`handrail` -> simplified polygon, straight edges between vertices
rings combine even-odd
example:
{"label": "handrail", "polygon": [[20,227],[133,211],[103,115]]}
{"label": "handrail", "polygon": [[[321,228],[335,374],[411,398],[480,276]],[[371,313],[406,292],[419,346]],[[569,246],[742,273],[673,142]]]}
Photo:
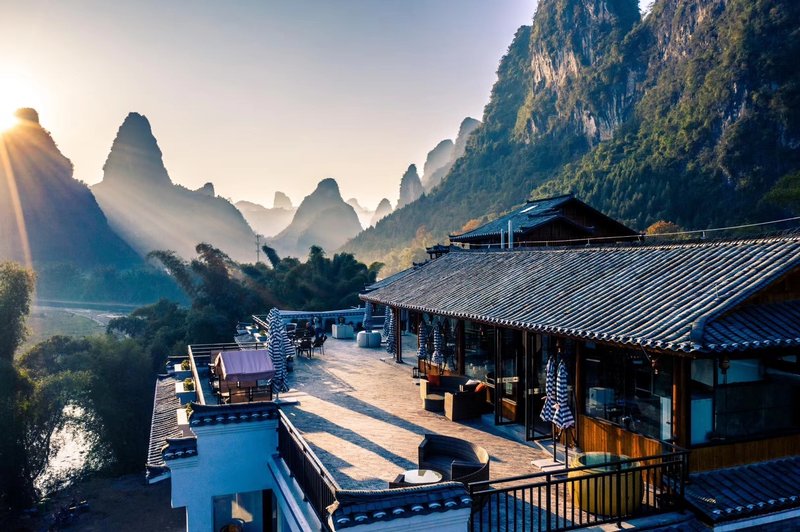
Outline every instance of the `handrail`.
{"label": "handrail", "polygon": [[470,522],[470,530],[518,529],[527,530],[567,530],[616,522],[620,527],[623,520],[632,517],[673,511],[682,508],[689,452],[673,444],[667,444],[672,451],[650,456],[631,458],[549,472],[544,472],[472,483],[468,487],[473,500],[473,510]]}
{"label": "handrail", "polygon": [[[673,452],[634,458],[630,457],[624,460],[616,460],[609,462],[599,464],[575,467],[570,467],[567,471],[579,471],[589,469],[596,469],[600,467],[628,464],[638,462],[669,458],[676,456],[688,455],[689,451],[678,447],[672,444],[668,444],[680,450]],[[553,473],[543,472],[526,474],[510,477],[471,483],[472,486],[486,485],[544,477]]]}
{"label": "handrail", "polygon": [[278,437],[278,450],[281,457],[288,467],[290,474],[300,486],[305,500],[309,502],[320,520],[324,529],[328,529],[327,520],[327,508],[336,501],[336,492],[341,488],[285,414],[279,410]]}
{"label": "handrail", "polygon": [[240,344],[236,343],[221,343],[199,344],[193,344],[188,346],[189,353],[195,356],[207,356],[215,352],[224,351],[236,351],[244,349],[251,349],[255,350],[266,349],[264,343],[254,341],[252,342],[244,342]]}

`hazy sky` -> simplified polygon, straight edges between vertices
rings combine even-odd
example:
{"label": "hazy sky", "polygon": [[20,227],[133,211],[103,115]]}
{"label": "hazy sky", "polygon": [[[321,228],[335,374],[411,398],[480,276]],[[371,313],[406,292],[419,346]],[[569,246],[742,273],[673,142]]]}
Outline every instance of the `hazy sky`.
{"label": "hazy sky", "polygon": [[148,116],[173,181],[192,189],[212,180],[219,194],[234,200],[247,199],[271,206],[274,192],[281,189],[297,204],[324,177],[336,178],[345,199],[354,196],[372,209],[383,196],[396,203],[400,178],[410,162],[422,167],[426,153],[444,138],[453,138],[464,116],[480,118],[496,76],[496,68],[519,25],[531,23],[536,0],[270,0],[230,2],[11,1],[0,0],[0,110],[29,105],[38,108],[43,126],[50,130],[62,151],[75,164],[75,177],[93,185],[102,178],[102,167],[120,123],[131,110]]}

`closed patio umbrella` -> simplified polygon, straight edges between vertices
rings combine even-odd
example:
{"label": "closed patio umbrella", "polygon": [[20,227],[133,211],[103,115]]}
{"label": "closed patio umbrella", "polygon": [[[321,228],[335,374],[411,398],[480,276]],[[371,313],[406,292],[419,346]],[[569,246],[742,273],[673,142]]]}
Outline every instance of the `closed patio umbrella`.
{"label": "closed patio umbrella", "polygon": [[274,307],[268,314],[269,333],[267,353],[273,363],[275,370],[275,374],[271,382],[272,392],[277,401],[279,393],[288,391],[288,387],[285,382],[286,376],[286,345],[290,343],[287,336],[278,310]]}
{"label": "closed patio umbrella", "polygon": [[569,405],[569,399],[568,378],[566,365],[563,360],[558,364],[556,384],[556,405],[553,419],[553,423],[561,430],[572,427],[576,424]]}
{"label": "closed patio umbrella", "polygon": [[385,308],[385,313],[382,333],[383,339],[387,339],[389,335],[389,328],[392,316],[391,308],[387,305]]}
{"label": "closed patio umbrella", "polygon": [[396,336],[397,332],[396,327],[396,323],[394,317],[394,312],[393,314],[387,305],[388,317],[388,327],[384,326],[388,329],[386,337],[386,343],[387,341],[386,349],[387,353],[393,355],[397,355],[397,347]]}
{"label": "closed patio umbrella", "polygon": [[554,409],[556,402],[556,366],[554,357],[550,356],[547,361],[545,373],[545,401],[540,416],[542,420],[548,423],[553,422],[554,414]]}
{"label": "closed patio umbrella", "polygon": [[[554,408],[553,423],[558,428],[562,434],[565,429],[575,426],[575,421],[569,405],[569,394],[567,369],[564,360],[561,360],[558,365],[556,381],[556,403]],[[565,465],[569,468],[568,446],[568,442],[565,438]],[[555,460],[555,454],[556,440],[555,437],[553,441],[554,451],[554,462]]]}
{"label": "closed patio umbrella", "polygon": [[372,333],[372,306],[370,302],[366,302],[364,315],[363,322],[363,326],[364,330],[368,333]]}
{"label": "closed patio umbrella", "polygon": [[434,350],[432,356],[432,362],[442,367],[445,361],[443,340],[440,325],[437,323],[433,325],[433,336]]}
{"label": "closed patio umbrella", "polygon": [[417,353],[418,359],[427,360],[429,356],[427,349],[428,333],[428,329],[426,323],[423,321],[421,321],[419,327],[419,345]]}

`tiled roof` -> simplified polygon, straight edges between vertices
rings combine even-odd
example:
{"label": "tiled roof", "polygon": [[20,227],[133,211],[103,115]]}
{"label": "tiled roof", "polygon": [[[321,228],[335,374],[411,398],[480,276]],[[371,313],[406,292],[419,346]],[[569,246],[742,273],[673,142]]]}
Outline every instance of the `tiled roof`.
{"label": "tiled roof", "polygon": [[172,438],[168,438],[166,442],[167,444],[162,453],[164,460],[172,460],[192,457],[197,455],[197,438],[193,436],[186,436],[188,437]]}
{"label": "tiled roof", "polygon": [[459,242],[487,236],[499,236],[501,231],[507,231],[509,221],[511,221],[514,234],[520,234],[559,217],[554,210],[573,199],[572,194],[532,201],[528,202],[515,210],[499,218],[489,222],[471,231],[458,235],[450,235],[450,241]]}
{"label": "tiled roof", "polygon": [[787,301],[789,302],[774,303],[744,307],[724,315],[710,323],[705,329],[705,340],[713,350],[717,344],[734,343],[742,349],[749,348],[774,347],[796,345],[800,344],[800,301]]}
{"label": "tiled roof", "polygon": [[182,431],[178,428],[176,412],[181,406],[180,402],[175,392],[175,385],[176,381],[173,377],[161,375],[156,382],[147,462],[146,467],[146,475],[148,479],[153,479],[162,475],[168,471],[162,456],[162,452],[169,438],[177,438],[182,436]]}
{"label": "tiled roof", "polygon": [[[655,349],[690,352],[732,351],[781,343],[794,346],[800,337],[800,323],[765,307],[727,316],[726,312],[800,265],[800,236],[764,239],[659,245],[546,249],[454,251],[411,272],[387,286],[361,295],[363,300],[414,310],[576,338],[644,346]],[[745,321],[756,314],[761,321],[757,327],[745,327]],[[797,309],[794,304],[782,308]]]}
{"label": "tiled roof", "polygon": [[702,518],[713,523],[738,519],[800,507],[800,455],[789,458],[711,471],[691,474],[685,488],[685,497],[689,505],[701,514]]}
{"label": "tiled roof", "polygon": [[191,427],[258,421],[278,418],[278,407],[275,403],[263,401],[258,402],[223,405],[204,405],[192,403],[192,412],[189,421]]}
{"label": "tiled roof", "polygon": [[370,285],[365,288],[366,291],[370,291],[385,287],[394,282],[398,280],[403,278],[421,266],[419,265],[403,270],[392,275],[382,279]]}
{"label": "tiled roof", "polygon": [[330,520],[336,530],[377,522],[381,522],[427,514],[471,507],[472,500],[464,484],[459,482],[445,482],[415,487],[380,490],[340,490],[336,492],[336,502],[328,508],[331,515]]}

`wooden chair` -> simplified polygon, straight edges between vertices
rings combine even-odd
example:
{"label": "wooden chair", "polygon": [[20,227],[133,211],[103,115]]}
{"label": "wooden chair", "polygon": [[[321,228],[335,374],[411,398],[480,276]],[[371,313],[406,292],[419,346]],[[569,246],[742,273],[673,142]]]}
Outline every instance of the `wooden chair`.
{"label": "wooden chair", "polygon": [[305,337],[300,339],[297,345],[296,349],[298,354],[303,354],[304,352],[309,359],[313,356],[313,343],[311,337]]}
{"label": "wooden chair", "polygon": [[312,350],[319,350],[319,351],[323,356],[324,354],[324,344],[327,339],[327,335],[321,335],[323,336],[316,337],[312,345]]}

